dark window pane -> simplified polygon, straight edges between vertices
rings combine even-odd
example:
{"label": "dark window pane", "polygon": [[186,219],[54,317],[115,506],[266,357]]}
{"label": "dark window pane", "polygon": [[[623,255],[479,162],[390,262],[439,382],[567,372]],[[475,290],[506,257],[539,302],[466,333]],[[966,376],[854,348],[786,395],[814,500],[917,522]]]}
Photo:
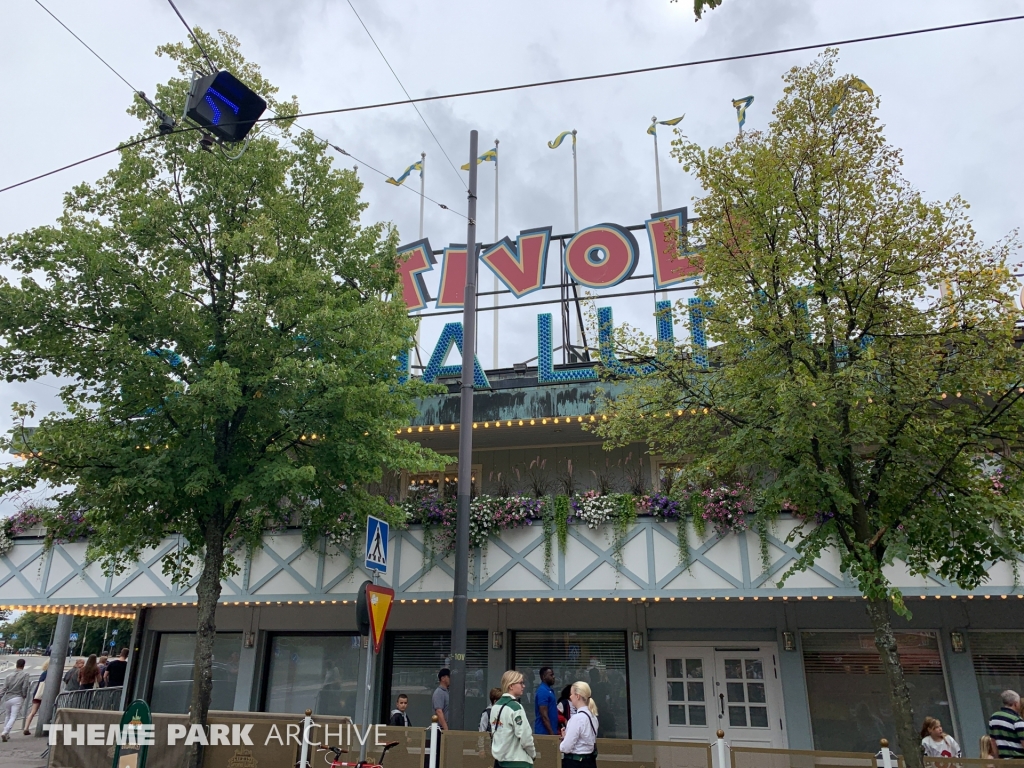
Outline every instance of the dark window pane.
{"label": "dark window pane", "polygon": [[685,690],[685,684],[681,682],[668,682],[668,701],[686,701]]}
{"label": "dark window pane", "polygon": [[741,703],[745,701],[744,692],[744,687],[743,683],[739,683],[727,682],[727,698],[729,702],[739,702]]}
{"label": "dark window pane", "polygon": [[[437,672],[440,668],[450,666],[450,632],[412,632],[392,634],[389,640],[389,662],[385,661],[384,670],[390,667],[389,694],[385,696],[385,712],[390,712],[399,693],[404,693],[410,698],[407,713],[412,723],[429,723],[432,715],[431,698],[437,686]],[[461,730],[476,729],[482,709],[486,706],[488,688],[486,676],[489,636],[486,632],[470,631],[467,636],[467,649],[465,687],[466,703]],[[556,668],[556,675],[560,674],[557,656],[550,652],[546,662]],[[540,665],[531,663],[524,673]],[[532,704],[528,709],[528,716],[533,717]]]}
{"label": "dark window pane", "polygon": [[759,727],[768,728],[768,716],[766,707],[750,707],[750,725],[753,727]]}
{"label": "dark window pane", "polygon": [[686,725],[686,716],[685,712],[686,708],[684,705],[669,705],[669,725]]}
{"label": "dark window pane", "polygon": [[968,632],[969,648],[973,662],[977,683],[985,715],[994,712],[1002,706],[1000,695],[1005,690],[1024,691],[1024,632]]}
{"label": "dark window pane", "polygon": [[268,712],[301,713],[310,708],[315,714],[356,717],[356,694],[361,641],[359,635],[336,635],[276,635],[271,638],[269,671],[263,709]]}
{"label": "dark window pane", "polygon": [[703,679],[704,675],[703,670],[703,659],[686,659],[686,677],[693,679]]}
{"label": "dark window pane", "polygon": [[704,682],[687,682],[687,699],[690,701],[704,701],[705,699]]}
{"label": "dark window pane", "polygon": [[704,706],[689,706],[690,724],[696,726],[707,726],[706,711]]}
{"label": "dark window pane", "polygon": [[763,667],[761,659],[747,659],[745,662],[746,674],[746,678],[759,680],[764,679]]}
{"label": "dark window pane", "polygon": [[730,706],[728,709],[730,726],[738,726],[743,727],[747,726],[746,711],[746,707],[740,706]]}
{"label": "dark window pane", "polygon": [[[893,739],[891,725],[894,720],[886,680],[872,632],[803,632],[801,638],[815,750],[876,753],[880,738]],[[928,632],[896,632],[896,640],[903,662],[914,711],[936,717],[944,724],[950,721],[950,711],[936,634]]]}
{"label": "dark window pane", "polygon": [[666,659],[666,677],[670,679],[683,677],[682,668],[682,659]]}
{"label": "dark window pane", "polygon": [[742,660],[738,659],[727,659],[724,661],[725,675],[726,679],[739,680],[743,680],[743,669]]}
{"label": "dark window pane", "polygon": [[[196,635],[192,633],[166,633],[160,635],[150,703],[151,711],[160,713],[183,714],[188,712],[191,699]],[[242,640],[241,633],[216,633],[213,647],[213,685],[211,709],[233,710],[236,686],[239,668],[238,661]]]}
{"label": "dark window pane", "polygon": [[747,686],[748,701],[754,703],[766,703],[766,693],[764,683],[748,683]]}

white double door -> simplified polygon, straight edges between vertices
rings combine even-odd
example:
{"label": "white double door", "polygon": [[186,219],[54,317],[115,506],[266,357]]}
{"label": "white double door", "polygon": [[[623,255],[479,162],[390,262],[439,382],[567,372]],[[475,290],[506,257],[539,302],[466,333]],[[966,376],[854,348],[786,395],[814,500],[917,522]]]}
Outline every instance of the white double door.
{"label": "white double door", "polygon": [[655,715],[655,736],[658,741],[691,741],[706,744],[715,740],[718,729],[724,730],[726,741],[732,746],[786,748],[786,741],[781,686],[778,673],[777,646],[773,644],[730,646],[703,644],[656,642],[650,644]]}

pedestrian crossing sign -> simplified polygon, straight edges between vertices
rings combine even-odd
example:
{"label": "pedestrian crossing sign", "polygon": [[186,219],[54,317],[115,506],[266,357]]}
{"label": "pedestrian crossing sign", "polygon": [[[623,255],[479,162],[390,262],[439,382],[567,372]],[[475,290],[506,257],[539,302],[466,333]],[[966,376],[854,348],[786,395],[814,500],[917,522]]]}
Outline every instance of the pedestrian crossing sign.
{"label": "pedestrian crossing sign", "polygon": [[389,523],[369,515],[367,521],[365,560],[365,567],[386,575],[388,563]]}

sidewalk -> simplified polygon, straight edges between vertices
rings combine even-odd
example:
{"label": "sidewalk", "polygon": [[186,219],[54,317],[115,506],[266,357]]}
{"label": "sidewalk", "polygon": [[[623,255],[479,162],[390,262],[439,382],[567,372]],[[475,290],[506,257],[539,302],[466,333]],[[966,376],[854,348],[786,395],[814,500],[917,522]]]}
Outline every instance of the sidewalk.
{"label": "sidewalk", "polygon": [[[0,743],[0,764],[5,768],[44,768],[47,764],[46,758],[40,756],[47,747],[47,739],[23,735],[22,729],[12,731],[8,743]],[[22,724],[19,717],[18,725]]]}

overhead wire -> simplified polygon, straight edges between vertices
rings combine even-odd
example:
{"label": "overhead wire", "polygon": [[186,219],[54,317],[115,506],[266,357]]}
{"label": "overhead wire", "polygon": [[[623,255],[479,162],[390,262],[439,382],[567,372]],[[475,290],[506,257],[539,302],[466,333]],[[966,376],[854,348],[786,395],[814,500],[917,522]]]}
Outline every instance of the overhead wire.
{"label": "overhead wire", "polygon": [[[39,0],[34,0],[38,5],[95,57],[102,63],[130,89],[141,98],[162,117],[162,113],[146,98],[144,93],[136,88],[119,72],[96,51]],[[156,134],[151,136],[144,137],[103,152],[0,189],[0,193],[18,187],[127,148],[140,144],[164,134]],[[360,159],[333,143],[319,136],[310,129],[295,123],[298,128],[309,133],[315,138],[339,153],[347,156],[386,179],[389,175]],[[465,215],[426,195],[421,196],[428,201],[463,218]],[[172,6],[206,57],[206,52],[172,1]],[[419,191],[405,186],[401,187],[417,195],[422,195]],[[291,119],[286,116],[277,115],[275,111],[276,119],[280,120]],[[172,132],[178,133],[193,129],[186,127]]]}
{"label": "overhead wire", "polygon": [[[878,35],[736,55],[606,73],[468,91],[396,101],[301,113],[287,117],[260,118],[258,122],[274,122],[301,118],[362,111],[440,100],[521,90],[547,86],[603,79],[717,63],[721,63],[879,40],[897,38],[942,31],[1024,20],[1024,15],[1018,15]],[[155,135],[121,146],[0,189],[2,192],[54,174],[152,138],[157,138],[160,134]],[[201,130],[195,126],[174,130],[174,133]]]}
{"label": "overhead wire", "polygon": [[441,143],[399,77],[356,9],[351,0],[347,0],[349,6],[371,41],[411,104],[458,178],[460,183],[468,190],[468,186]]}
{"label": "overhead wire", "polygon": [[170,5],[189,33],[193,40],[199,48],[211,68],[211,74],[218,71],[211,58],[196,35],[175,4],[173,0],[168,0]]}

